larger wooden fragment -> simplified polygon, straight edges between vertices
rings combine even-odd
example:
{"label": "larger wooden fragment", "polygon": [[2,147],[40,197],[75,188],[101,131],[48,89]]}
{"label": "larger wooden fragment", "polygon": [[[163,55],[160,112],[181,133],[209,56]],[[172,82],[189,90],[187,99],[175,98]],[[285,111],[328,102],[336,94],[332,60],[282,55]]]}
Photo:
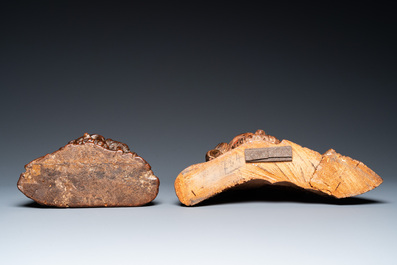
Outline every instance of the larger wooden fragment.
{"label": "larger wooden fragment", "polygon": [[105,140],[101,135],[85,135],[71,142],[57,151],[34,160],[25,166],[26,172],[21,174],[17,187],[28,197],[43,205],[62,207],[87,207],[110,206],[136,206],[150,203],[158,194],[159,180],[153,173],[149,164],[137,154],[130,151],[127,145],[110,139]]}
{"label": "larger wooden fragment", "polygon": [[[352,196],[364,193],[376,187],[382,183],[382,179],[375,173],[359,161],[341,155],[332,150],[327,151],[324,155],[286,140],[280,141],[259,129],[255,134],[249,133],[236,136],[229,144],[223,143],[217,145],[215,149],[208,151],[206,155],[207,162],[190,166],[181,172],[175,180],[175,191],[180,201],[188,206],[197,204],[225,190],[247,183],[285,185],[297,186],[316,193],[340,198]],[[269,148],[288,147],[292,149],[292,161],[269,162],[265,160],[256,162],[246,160],[245,154],[247,149]]]}

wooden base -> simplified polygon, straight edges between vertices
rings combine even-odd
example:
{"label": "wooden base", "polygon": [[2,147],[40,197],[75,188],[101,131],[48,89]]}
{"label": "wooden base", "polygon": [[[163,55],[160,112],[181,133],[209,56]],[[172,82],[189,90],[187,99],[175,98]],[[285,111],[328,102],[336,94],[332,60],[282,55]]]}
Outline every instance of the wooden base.
{"label": "wooden base", "polygon": [[[322,155],[317,152],[301,146],[287,140],[280,141],[268,141],[263,137],[252,137],[242,141],[233,148],[225,148],[225,144],[220,144],[224,152],[207,162],[190,166],[181,172],[175,180],[175,190],[180,202],[188,206],[197,204],[223,191],[254,180],[263,180],[275,185],[295,185],[310,191],[339,198],[354,196],[367,192],[378,186],[382,183],[382,179],[374,172],[362,163],[349,157],[340,155],[331,149]],[[245,161],[245,149],[258,148],[278,147],[281,146],[290,146],[292,150],[292,161],[286,162],[261,162],[253,163]],[[259,134],[265,134],[261,130]]]}
{"label": "wooden base", "polygon": [[25,166],[26,172],[22,173],[17,185],[21,192],[38,203],[43,205],[61,207],[99,207],[122,206],[139,206],[149,203],[157,196],[159,187],[159,180],[153,173],[149,164],[142,158],[135,153],[130,151],[127,145],[110,139],[104,140],[103,136],[85,134],[84,136],[71,142],[57,151],[34,160]]}

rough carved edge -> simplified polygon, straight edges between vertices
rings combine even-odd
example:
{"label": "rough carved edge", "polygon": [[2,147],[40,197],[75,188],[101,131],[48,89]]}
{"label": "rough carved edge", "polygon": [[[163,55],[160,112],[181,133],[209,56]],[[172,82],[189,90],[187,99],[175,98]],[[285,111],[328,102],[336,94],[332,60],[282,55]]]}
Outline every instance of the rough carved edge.
{"label": "rough carved edge", "polygon": [[233,140],[229,143],[225,143],[223,142],[218,144],[214,149],[210,150],[206,153],[206,161],[210,161],[222,155],[243,144],[246,143],[254,141],[266,141],[274,144],[278,144],[281,142],[276,137],[266,134],[264,130],[263,130],[258,129],[255,133],[251,133],[249,132],[240,134],[233,138]]}

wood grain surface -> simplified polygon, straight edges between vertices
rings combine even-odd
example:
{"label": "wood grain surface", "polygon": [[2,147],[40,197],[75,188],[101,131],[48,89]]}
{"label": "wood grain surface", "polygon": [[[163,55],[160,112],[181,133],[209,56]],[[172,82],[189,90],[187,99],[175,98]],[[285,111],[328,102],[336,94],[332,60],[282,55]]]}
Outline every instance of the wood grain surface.
{"label": "wood grain surface", "polygon": [[18,189],[28,197],[40,204],[59,207],[88,207],[111,206],[137,206],[149,203],[157,196],[159,187],[159,180],[153,173],[149,164],[142,158],[129,150],[128,145],[109,139],[104,140],[103,136],[85,134],[83,138],[78,138],[55,152],[36,159],[25,166],[26,172],[22,173],[18,182]]}
{"label": "wood grain surface", "polygon": [[[189,206],[197,204],[225,190],[250,182],[260,185],[268,184],[296,186],[319,194],[342,198],[358,195],[371,190],[382,183],[382,179],[374,172],[362,163],[349,157],[340,155],[331,149],[322,155],[317,152],[304,147],[287,140],[278,141],[272,136],[265,136],[264,131],[258,130],[255,134],[249,133],[236,136],[239,145],[234,138],[229,144],[220,144],[216,147],[221,149],[210,150],[207,155],[207,162],[190,166],[181,172],[176,179],[174,184],[176,193],[181,203]],[[292,161],[274,162],[260,162],[254,163],[245,161],[245,150],[250,149],[276,147],[287,146],[292,147]],[[217,155],[212,157],[209,153]]]}

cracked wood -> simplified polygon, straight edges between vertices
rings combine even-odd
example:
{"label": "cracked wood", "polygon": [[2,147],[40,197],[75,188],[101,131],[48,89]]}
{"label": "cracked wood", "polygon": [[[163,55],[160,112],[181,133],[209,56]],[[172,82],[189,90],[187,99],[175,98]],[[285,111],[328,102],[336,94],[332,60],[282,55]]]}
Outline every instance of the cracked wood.
{"label": "cracked wood", "polygon": [[[207,152],[206,157],[207,162],[190,166],[181,172],[175,180],[175,191],[180,201],[186,205],[195,205],[217,194],[233,187],[252,182],[255,186],[269,184],[294,186],[323,195],[327,195],[339,198],[354,196],[367,192],[378,186],[382,183],[382,179],[374,172],[362,163],[349,157],[336,153],[332,148],[322,155],[317,152],[304,147],[287,140],[280,141],[274,137],[266,134],[263,130],[259,130],[255,133],[247,133],[236,136],[231,142],[218,144],[214,149]],[[252,149],[266,150],[270,148],[289,148],[292,153],[292,160],[280,162],[281,161],[267,162],[246,160],[246,151]]]}
{"label": "cracked wood", "polygon": [[130,151],[127,145],[95,134],[91,135],[87,134],[71,142],[57,151],[34,160],[25,166],[26,172],[22,173],[18,182],[18,189],[28,197],[40,204],[59,207],[88,207],[111,206],[137,206],[147,204],[157,196],[159,185],[159,180],[153,173],[149,164],[142,158],[135,153]]}

